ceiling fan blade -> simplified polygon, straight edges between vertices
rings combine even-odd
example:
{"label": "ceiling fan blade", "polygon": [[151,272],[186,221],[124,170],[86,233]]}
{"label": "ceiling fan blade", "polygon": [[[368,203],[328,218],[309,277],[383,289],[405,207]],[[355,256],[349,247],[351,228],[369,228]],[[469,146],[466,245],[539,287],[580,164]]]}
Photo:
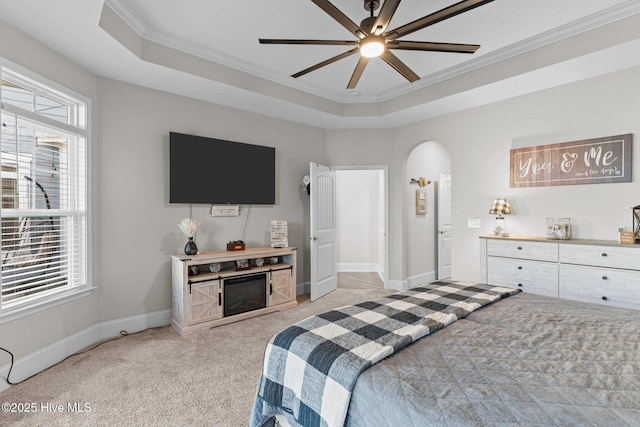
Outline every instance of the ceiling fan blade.
{"label": "ceiling fan blade", "polygon": [[416,74],[405,64],[396,56],[389,51],[385,50],[380,57],[388,64],[406,78],[408,81],[413,82],[421,78]]}
{"label": "ceiling fan blade", "polygon": [[302,39],[266,39],[260,38],[258,43],[265,44],[289,44],[312,45],[333,45],[348,46],[352,45],[354,46],[358,45],[358,41],[332,40],[324,40]]}
{"label": "ceiling fan blade", "polygon": [[385,0],[381,8],[375,23],[372,28],[371,33],[377,35],[384,33],[392,18],[401,0]]}
{"label": "ceiling fan blade", "polygon": [[328,0],[310,0],[322,9],[350,32],[359,38],[363,38],[368,35],[364,33],[356,23],[355,23]]}
{"label": "ceiling fan blade", "polygon": [[390,49],[408,50],[429,51],[463,53],[474,54],[480,47],[480,45],[470,44],[444,43],[413,41],[404,41],[399,40],[387,43],[386,47]]}
{"label": "ceiling fan blade", "polygon": [[339,60],[350,56],[359,52],[358,47],[349,51],[340,54],[310,67],[294,74],[290,76],[296,78],[297,78],[308,73],[330,64]]}
{"label": "ceiling fan blade", "polygon": [[350,80],[347,86],[347,89],[354,89],[356,86],[364,70],[368,63],[369,58],[361,56],[358,62]]}
{"label": "ceiling fan blade", "polygon": [[384,37],[388,39],[392,39],[401,37],[422,29],[426,27],[450,18],[478,7],[491,2],[495,0],[463,0],[453,5],[411,22],[388,32],[384,34]]}

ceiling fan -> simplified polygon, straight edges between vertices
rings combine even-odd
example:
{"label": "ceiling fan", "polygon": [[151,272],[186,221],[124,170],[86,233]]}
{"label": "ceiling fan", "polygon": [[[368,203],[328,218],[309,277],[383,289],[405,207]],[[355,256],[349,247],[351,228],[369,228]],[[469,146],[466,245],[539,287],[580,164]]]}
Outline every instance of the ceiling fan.
{"label": "ceiling fan", "polygon": [[385,0],[377,16],[373,15],[380,5],[379,0],[364,0],[364,9],[370,12],[370,16],[364,19],[359,26],[355,23],[328,0],[311,0],[350,32],[358,38],[357,40],[324,40],[302,39],[270,39],[258,38],[261,44],[337,45],[346,46],[355,46],[354,48],[296,73],[291,76],[296,78],[357,53],[361,54],[347,87],[348,90],[355,88],[370,58],[379,57],[407,79],[411,83],[421,78],[389,50],[395,49],[400,50],[435,51],[473,54],[481,45],[472,44],[444,43],[399,40],[397,39],[424,28],[491,2],[495,0],[464,0],[409,23],[388,31],[387,28],[401,0]]}

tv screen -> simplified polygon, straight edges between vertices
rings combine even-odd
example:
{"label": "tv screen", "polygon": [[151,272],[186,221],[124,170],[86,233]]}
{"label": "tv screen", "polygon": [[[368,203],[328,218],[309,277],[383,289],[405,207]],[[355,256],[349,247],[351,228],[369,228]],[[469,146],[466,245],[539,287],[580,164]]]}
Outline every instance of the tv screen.
{"label": "tv screen", "polygon": [[275,148],[170,132],[170,203],[242,204],[275,204]]}

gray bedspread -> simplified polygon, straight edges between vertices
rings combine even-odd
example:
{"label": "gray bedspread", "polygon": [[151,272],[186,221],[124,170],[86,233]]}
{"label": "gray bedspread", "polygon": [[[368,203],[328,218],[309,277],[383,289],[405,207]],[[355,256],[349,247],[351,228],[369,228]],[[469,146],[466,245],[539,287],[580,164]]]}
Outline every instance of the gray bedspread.
{"label": "gray bedspread", "polygon": [[590,304],[523,293],[484,308],[413,344],[370,368],[361,374],[354,388],[346,425],[351,426],[568,426],[640,426],[640,311]]}

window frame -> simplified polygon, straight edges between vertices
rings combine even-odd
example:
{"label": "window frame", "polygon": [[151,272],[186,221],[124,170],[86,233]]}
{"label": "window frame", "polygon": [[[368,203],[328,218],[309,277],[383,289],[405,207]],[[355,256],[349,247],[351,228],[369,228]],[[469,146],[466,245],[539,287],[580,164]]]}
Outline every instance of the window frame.
{"label": "window frame", "polygon": [[[14,63],[0,56],[0,79],[16,84],[32,92],[34,96],[40,96],[63,104],[69,108],[70,124],[3,102],[0,94],[1,112],[10,114],[32,123],[56,129],[64,134],[70,134],[79,139],[84,139],[84,165],[75,167],[84,167],[84,179],[82,183],[84,187],[84,251],[79,253],[84,267],[81,272],[85,282],[70,288],[39,291],[33,298],[27,298],[20,304],[9,304],[10,308],[3,308],[2,301],[0,296],[0,323],[2,323],[56,306],[89,295],[96,287],[92,285],[92,208],[91,173],[92,169],[91,158],[92,112],[91,99]],[[78,153],[77,149],[73,152]]]}

